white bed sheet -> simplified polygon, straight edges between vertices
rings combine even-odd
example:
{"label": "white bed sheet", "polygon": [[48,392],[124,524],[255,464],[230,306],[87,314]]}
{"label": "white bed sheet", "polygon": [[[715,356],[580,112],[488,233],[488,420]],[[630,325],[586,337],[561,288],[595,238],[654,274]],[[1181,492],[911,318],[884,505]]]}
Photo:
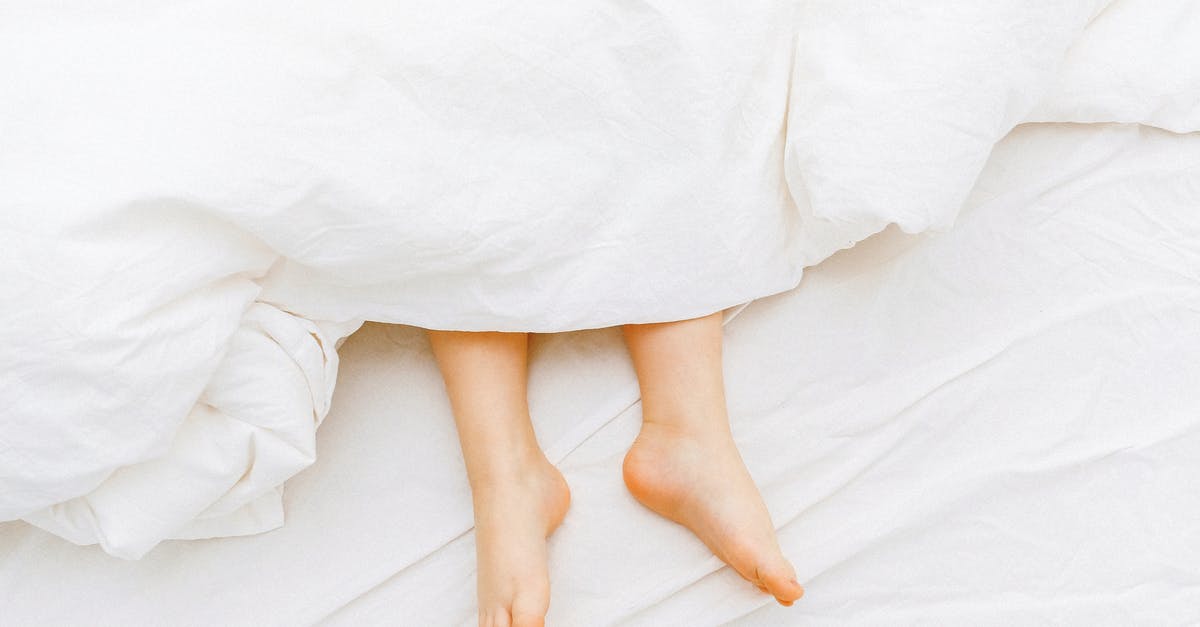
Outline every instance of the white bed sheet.
{"label": "white bed sheet", "polygon": [[[755,302],[727,321],[726,373],[735,434],[809,594],[792,609],[778,608],[722,565],[681,528],[641,509],[621,486],[620,461],[639,424],[636,381],[616,329],[535,337],[530,393],[539,438],[573,486],[573,508],[551,543],[552,625],[1005,624],[1186,624],[1200,621],[1200,495],[1193,489],[1200,463],[1200,137],[1131,126],[1026,125],[1000,143],[956,227],[947,234],[910,236],[890,230],[813,268],[797,290]],[[474,582],[470,500],[446,400],[423,334],[412,327],[369,324],[346,342],[333,407],[318,434],[318,460],[285,485],[286,525],[260,536],[166,542],[138,562],[115,559],[94,546],[75,546],[22,522],[0,523],[0,624],[189,625],[474,625]]]}
{"label": "white bed sheet", "polygon": [[332,400],[340,341],[365,320],[454,328],[560,331],[688,317],[795,287],[804,269],[894,223],[908,234],[951,226],[995,144],[1020,121],[1146,124],[1181,133],[1200,131],[1196,65],[1200,8],[1194,0],[1008,0],[986,3],[923,0],[702,2],[671,0],[626,4],[596,0],[546,8],[472,0],[450,8],[429,0],[270,1],[178,0],[146,12],[140,3],[18,0],[0,10],[0,83],[23,86],[0,102],[0,177],[5,183],[0,221],[0,399],[0,520],[22,519],[77,544],[99,543],[109,554],[137,560],[163,540],[264,533],[283,524],[282,484],[315,459],[316,431]]}

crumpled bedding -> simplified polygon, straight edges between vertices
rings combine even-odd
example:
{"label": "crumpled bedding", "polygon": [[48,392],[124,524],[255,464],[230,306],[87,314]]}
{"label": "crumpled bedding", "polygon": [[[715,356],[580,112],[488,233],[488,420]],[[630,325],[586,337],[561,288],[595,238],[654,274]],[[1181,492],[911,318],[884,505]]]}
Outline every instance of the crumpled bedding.
{"label": "crumpled bedding", "polygon": [[[548,625],[980,625],[1046,624],[1087,626],[1190,624],[1200,621],[1200,538],[1193,530],[1200,508],[1194,484],[1200,473],[1200,333],[1200,216],[1194,199],[1200,174],[1200,143],[1195,138],[1132,125],[1022,125],[998,145],[952,232],[908,236],[892,228],[812,268],[799,288],[726,312],[726,375],[733,431],[808,592],[793,608],[781,608],[729,570],[687,531],[645,510],[628,495],[621,480],[621,458],[640,426],[637,381],[617,328],[532,336],[531,411],[540,441],[574,487],[572,509],[550,543],[553,598]],[[450,412],[427,340],[419,328],[369,323],[344,344],[335,401],[318,434],[319,459],[286,485],[287,525],[262,535],[197,542],[165,542],[136,563],[113,560],[96,546],[77,547],[21,522],[0,523],[0,604],[12,624],[157,625],[165,615],[178,625],[476,625],[471,501]]]}
{"label": "crumpled bedding", "polygon": [[[113,555],[137,560],[162,540],[258,533],[282,524],[281,482],[314,461],[314,438],[334,390],[338,345],[366,319],[441,328],[557,331],[690,317],[785,291],[797,285],[804,269],[894,223],[909,233],[949,229],[996,141],[1022,120],[1144,123],[1184,133],[1196,131],[1195,69],[1173,60],[1195,52],[1197,8],[1187,1],[996,2],[984,7],[951,2],[795,3],[658,3],[630,6],[596,2],[547,7],[360,0],[353,3],[173,2],[147,10],[138,3],[7,3],[0,12],[0,80],[14,86],[0,102],[1,254],[6,288],[0,298],[0,396],[6,399],[0,443],[0,521],[21,518],[79,544],[96,543]],[[1157,63],[1134,89],[1103,68],[1114,56]]]}

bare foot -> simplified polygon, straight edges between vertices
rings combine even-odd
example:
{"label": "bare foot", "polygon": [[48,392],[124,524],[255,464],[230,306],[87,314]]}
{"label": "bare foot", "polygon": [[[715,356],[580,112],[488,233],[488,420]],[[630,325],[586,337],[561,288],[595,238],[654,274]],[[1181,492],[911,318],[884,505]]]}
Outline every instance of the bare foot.
{"label": "bare foot", "polygon": [[550,602],[546,539],[561,523],[568,509],[570,500],[569,488],[561,473],[543,457],[529,462],[515,464],[509,469],[490,473],[472,485],[476,528],[477,588],[480,627],[541,627]]}
{"label": "bare foot", "polygon": [[789,606],[804,594],[790,562],[782,555],[768,511],[729,433],[716,430],[712,433],[690,433],[673,426],[645,421],[639,435],[625,457],[623,466],[625,482],[634,497],[651,510],[688,528],[719,557],[762,591],[774,596],[781,605]]}

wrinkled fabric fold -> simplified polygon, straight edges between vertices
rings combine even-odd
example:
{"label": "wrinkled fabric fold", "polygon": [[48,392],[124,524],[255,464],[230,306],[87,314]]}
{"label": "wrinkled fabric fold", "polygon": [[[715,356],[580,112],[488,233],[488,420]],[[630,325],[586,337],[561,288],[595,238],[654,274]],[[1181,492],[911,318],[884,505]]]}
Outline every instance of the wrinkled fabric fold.
{"label": "wrinkled fabric fold", "polygon": [[1186,0],[935,2],[601,2],[511,4],[368,0],[236,3],[180,0],[145,9],[138,4],[8,2],[0,11],[0,83],[15,86],[0,99],[0,271],[0,399],[0,520],[23,518],[65,538],[135,560],[164,539],[257,533],[282,525],[281,485],[314,460],[313,437],[333,394],[339,343],[367,319],[442,329],[552,332],[696,317],[790,290],[808,268],[894,224],[911,233],[950,228],[997,141],[1022,121],[1140,123],[1187,134],[1200,130],[1200,95],[1194,88],[1197,12]]}

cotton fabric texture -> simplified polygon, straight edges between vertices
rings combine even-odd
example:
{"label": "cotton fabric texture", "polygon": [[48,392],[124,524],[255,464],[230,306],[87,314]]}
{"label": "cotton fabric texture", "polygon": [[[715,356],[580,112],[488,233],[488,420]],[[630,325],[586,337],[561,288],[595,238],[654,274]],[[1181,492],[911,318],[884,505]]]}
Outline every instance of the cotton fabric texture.
{"label": "cotton fabric texture", "polygon": [[908,233],[949,230],[997,141],[1021,121],[1138,123],[1187,134],[1198,130],[1196,69],[1197,7],[1186,0],[935,2],[584,2],[558,3],[320,1],[239,3],[182,0],[155,4],[16,1],[0,6],[0,82],[13,87],[0,98],[0,265],[0,398],[0,520],[24,519],[68,539],[136,560],[164,539],[257,533],[283,524],[281,484],[315,460],[315,437],[335,388],[339,344],[366,320],[459,330],[562,331],[694,317],[792,289],[807,268],[893,224]]}

